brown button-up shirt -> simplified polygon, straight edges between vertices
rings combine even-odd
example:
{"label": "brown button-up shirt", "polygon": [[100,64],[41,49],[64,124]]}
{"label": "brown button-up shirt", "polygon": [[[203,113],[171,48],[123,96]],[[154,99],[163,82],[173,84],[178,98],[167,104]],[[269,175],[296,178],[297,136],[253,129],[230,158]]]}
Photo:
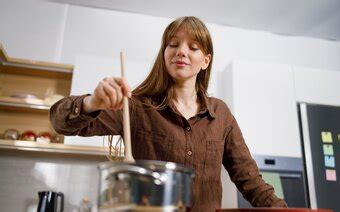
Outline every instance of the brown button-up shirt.
{"label": "brown button-up shirt", "polygon": [[[243,138],[241,131],[234,117],[225,103],[218,99],[200,95],[201,101],[201,109],[198,114],[188,120],[183,117],[173,104],[162,110],[155,110],[146,105],[157,105],[161,102],[155,98],[147,97],[139,97],[130,102],[130,112],[132,151],[135,159],[143,159],[169,161],[182,164],[195,170],[195,176],[193,186],[193,211],[213,211],[221,207],[222,189],[220,175],[222,163],[228,172],[231,179],[244,196],[253,206],[264,207],[286,207],[286,203],[274,195],[273,187],[265,183],[261,177],[257,165],[251,156]],[[53,105],[50,111],[50,120],[56,131],[61,134],[86,136],[103,135],[123,135],[122,118],[122,110],[113,111],[109,110],[98,111],[90,114],[83,114],[82,109],[83,96],[71,96],[63,99]]]}

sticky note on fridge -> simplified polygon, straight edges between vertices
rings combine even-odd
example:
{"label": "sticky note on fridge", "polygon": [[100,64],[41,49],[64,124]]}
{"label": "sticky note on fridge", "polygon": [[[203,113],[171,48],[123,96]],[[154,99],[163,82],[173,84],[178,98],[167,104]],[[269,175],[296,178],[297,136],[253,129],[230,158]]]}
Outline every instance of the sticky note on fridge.
{"label": "sticky note on fridge", "polygon": [[329,181],[336,181],[337,179],[336,175],[336,171],[335,170],[327,169],[326,170],[326,180]]}
{"label": "sticky note on fridge", "polygon": [[334,156],[326,156],[324,157],[325,161],[325,166],[327,167],[334,168],[335,166],[335,160]]}
{"label": "sticky note on fridge", "polygon": [[323,147],[324,156],[325,155],[334,155],[333,146],[334,145],[328,145],[324,144]]}
{"label": "sticky note on fridge", "polygon": [[322,141],[325,143],[332,143],[333,141],[332,137],[332,133],[331,132],[323,131],[321,133]]}
{"label": "sticky note on fridge", "polygon": [[284,199],[284,195],[282,187],[282,185],[280,177],[278,173],[268,172],[261,172],[263,180],[267,183],[273,186],[275,191],[275,194],[280,198]]}

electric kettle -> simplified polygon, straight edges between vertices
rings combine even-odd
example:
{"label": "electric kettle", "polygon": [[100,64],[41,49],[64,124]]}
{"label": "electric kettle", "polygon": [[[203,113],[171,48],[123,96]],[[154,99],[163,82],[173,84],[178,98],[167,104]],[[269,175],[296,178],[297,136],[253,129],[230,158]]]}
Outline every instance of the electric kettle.
{"label": "electric kettle", "polygon": [[60,192],[46,191],[41,191],[39,192],[38,193],[39,199],[38,210],[36,211],[41,212],[57,212],[58,206],[58,197],[60,197],[60,202],[59,211],[63,212],[64,208],[64,194]]}

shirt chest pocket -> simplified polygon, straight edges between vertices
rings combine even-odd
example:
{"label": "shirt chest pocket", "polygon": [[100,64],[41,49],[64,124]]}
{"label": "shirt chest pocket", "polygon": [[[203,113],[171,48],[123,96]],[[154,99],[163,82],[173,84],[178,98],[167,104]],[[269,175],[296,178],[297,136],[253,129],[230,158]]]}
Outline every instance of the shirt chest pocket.
{"label": "shirt chest pocket", "polygon": [[171,152],[173,147],[173,139],[171,136],[163,134],[157,132],[153,132],[141,129],[136,132],[134,137],[132,141],[132,148],[133,156],[137,159],[159,160],[164,161],[169,161]]}
{"label": "shirt chest pocket", "polygon": [[207,140],[206,143],[206,164],[210,167],[219,167],[222,162],[224,150],[224,140]]}

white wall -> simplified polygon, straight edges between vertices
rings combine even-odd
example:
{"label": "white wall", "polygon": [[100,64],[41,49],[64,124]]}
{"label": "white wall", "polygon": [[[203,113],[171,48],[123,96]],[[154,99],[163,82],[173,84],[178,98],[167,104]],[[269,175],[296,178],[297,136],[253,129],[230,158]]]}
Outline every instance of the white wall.
{"label": "white wall", "polygon": [[[136,14],[89,8],[74,6],[70,6],[68,13],[63,50],[63,61],[73,63],[76,53],[92,53],[109,56],[121,49],[125,49],[132,58],[144,59],[152,62],[159,48],[162,33],[168,23],[170,23],[171,19],[162,18]],[[207,24],[213,37],[215,52],[214,71],[222,71],[234,59],[241,59],[251,61],[259,61],[267,63],[291,64],[324,69],[340,69],[340,43],[317,39],[298,37],[292,37],[277,35],[265,32],[246,30],[212,24]]]}
{"label": "white wall", "polygon": [[[160,46],[162,32],[171,20],[169,19],[136,14],[66,5],[35,0],[28,0],[23,2],[19,0],[6,0],[0,2],[0,41],[5,47],[10,56],[74,64],[76,55],[92,55],[108,57],[118,57],[119,51],[124,50],[129,60],[137,60],[141,63],[147,64],[151,67]],[[318,39],[299,37],[289,37],[260,31],[246,30],[212,24],[206,24],[212,33],[215,51],[212,80],[210,92],[216,95],[216,73],[224,70],[231,61],[236,59],[266,63],[289,64],[320,69],[340,70],[340,42],[335,42]],[[148,70],[135,70],[139,71],[148,72]]]}
{"label": "white wall", "polygon": [[[137,14],[128,13],[97,9],[74,6],[70,6],[67,17],[64,40],[62,61],[68,63],[74,63],[75,56],[79,54],[100,55],[107,57],[118,57],[119,51],[123,49],[126,51],[128,59],[139,60],[143,63],[152,65],[160,46],[162,33],[165,28],[172,19],[161,18]],[[291,64],[324,69],[331,69],[340,70],[340,43],[317,39],[298,37],[291,37],[276,35],[266,32],[246,30],[212,24],[207,24],[213,38],[215,52],[215,56],[213,66],[212,82],[210,86],[210,93],[216,94],[216,72],[223,71],[232,60],[237,59],[267,63]],[[150,70],[135,70],[148,72]]]}
{"label": "white wall", "polygon": [[126,59],[140,60],[147,61],[151,64],[157,54],[161,41],[161,35],[167,24],[170,20],[163,18],[157,18],[149,16],[98,9],[93,9],[82,7],[70,6],[68,11],[64,37],[62,62],[74,63],[76,55],[95,55],[109,57],[119,57],[119,52],[123,49],[126,53]]}
{"label": "white wall", "polygon": [[[231,92],[232,99],[230,103],[232,106],[234,115],[239,124],[246,142],[252,154],[261,155],[289,156],[294,157],[301,157],[300,141],[299,136],[298,119],[295,100],[293,72],[290,65],[266,64],[242,61],[233,61],[231,68],[224,78],[232,78],[232,91],[226,90],[225,93]],[[231,72],[232,76],[228,73]]]}
{"label": "white wall", "polygon": [[304,102],[309,103],[329,105],[340,106],[340,69],[336,70],[325,70],[312,68],[308,68],[299,66],[293,66],[295,87],[295,98],[297,102]]}
{"label": "white wall", "polygon": [[33,0],[26,1],[16,0],[0,0],[0,40],[9,56],[28,59],[50,61],[59,61],[61,53],[61,44],[63,36],[64,26],[66,19],[67,5],[58,4]]}

